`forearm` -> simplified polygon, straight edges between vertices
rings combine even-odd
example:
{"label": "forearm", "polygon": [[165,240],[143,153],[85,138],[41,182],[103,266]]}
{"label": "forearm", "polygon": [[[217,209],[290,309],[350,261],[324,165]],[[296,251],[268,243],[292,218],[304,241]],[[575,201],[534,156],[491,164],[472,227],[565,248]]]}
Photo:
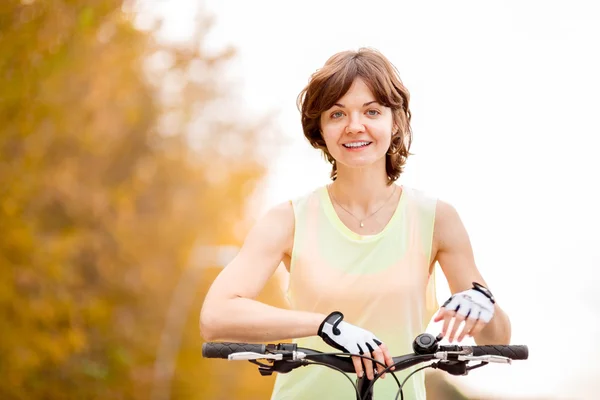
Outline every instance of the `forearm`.
{"label": "forearm", "polygon": [[211,307],[202,310],[200,320],[201,334],[205,340],[213,341],[217,340],[243,342],[256,342],[279,341],[317,335],[318,329],[321,323],[326,317],[326,315],[315,313],[277,308],[251,299],[241,298],[226,300],[218,307]]}
{"label": "forearm", "polygon": [[506,345],[510,344],[511,336],[511,324],[508,316],[496,303],[494,314],[494,316],[488,324],[483,328],[479,334],[475,335],[474,340],[479,345],[485,345],[502,344]]}

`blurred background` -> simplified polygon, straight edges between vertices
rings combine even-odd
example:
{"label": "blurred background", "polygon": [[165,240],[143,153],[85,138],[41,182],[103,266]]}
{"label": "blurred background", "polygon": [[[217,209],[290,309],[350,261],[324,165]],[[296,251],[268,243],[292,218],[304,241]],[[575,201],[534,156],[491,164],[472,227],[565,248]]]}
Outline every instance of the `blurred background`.
{"label": "blurred background", "polygon": [[[600,236],[598,135],[600,11],[594,1],[419,2],[415,1],[329,2],[310,0],[300,2],[189,0],[2,0],[0,4],[0,399],[268,399],[274,377],[261,377],[252,364],[202,359],[197,319],[205,293],[220,270],[236,252],[250,226],[267,208],[327,182],[329,167],[303,138],[295,99],[310,75],[334,52],[366,46],[379,48],[398,68],[412,96],[414,148],[401,184],[417,187],[454,204],[470,234],[479,268],[513,323],[513,343],[529,345],[530,360],[486,367],[461,378],[431,373],[426,379],[431,399],[598,399],[600,313],[597,303]],[[281,269],[269,282],[259,299],[284,308],[285,271]],[[449,293],[438,267],[438,298],[442,302]],[[436,334],[440,327],[431,323],[427,331]]]}

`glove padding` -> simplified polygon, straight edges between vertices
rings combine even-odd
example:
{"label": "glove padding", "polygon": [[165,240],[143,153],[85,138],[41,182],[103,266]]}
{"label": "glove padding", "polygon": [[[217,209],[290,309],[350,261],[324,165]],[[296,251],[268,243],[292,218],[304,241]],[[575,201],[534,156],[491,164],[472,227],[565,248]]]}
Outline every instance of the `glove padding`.
{"label": "glove padding", "polygon": [[488,324],[493,317],[495,309],[494,305],[495,301],[488,289],[473,281],[473,288],[456,294],[450,297],[442,306],[446,309],[456,311],[457,314],[461,314],[467,318],[479,319]]}
{"label": "glove padding", "polygon": [[327,344],[339,350],[356,355],[362,355],[366,353],[370,354],[382,343],[373,333],[343,321],[344,316],[341,312],[335,311],[326,317],[319,327],[318,334]]}

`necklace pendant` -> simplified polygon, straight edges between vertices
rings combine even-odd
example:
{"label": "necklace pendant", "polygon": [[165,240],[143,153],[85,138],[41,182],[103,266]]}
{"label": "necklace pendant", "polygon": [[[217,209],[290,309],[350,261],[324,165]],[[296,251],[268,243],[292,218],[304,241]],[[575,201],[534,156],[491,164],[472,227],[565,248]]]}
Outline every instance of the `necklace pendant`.
{"label": "necklace pendant", "polygon": [[361,220],[360,225],[361,228],[365,226],[364,225],[362,221]]}

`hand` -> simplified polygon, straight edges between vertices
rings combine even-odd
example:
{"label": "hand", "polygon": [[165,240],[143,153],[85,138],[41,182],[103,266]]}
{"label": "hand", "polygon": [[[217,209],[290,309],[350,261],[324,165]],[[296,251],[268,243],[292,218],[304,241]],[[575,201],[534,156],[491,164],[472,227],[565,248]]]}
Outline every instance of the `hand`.
{"label": "hand", "polygon": [[458,329],[462,322],[466,320],[463,328],[457,339],[458,342],[462,341],[467,334],[472,337],[479,333],[492,318],[495,310],[495,299],[489,290],[480,284],[473,282],[473,288],[456,294],[452,296],[443,304],[433,322],[438,322],[444,319],[444,323],[441,334],[445,338],[451,319],[455,318],[452,330],[449,336],[449,342],[453,341]]}
{"label": "hand", "polygon": [[[349,353],[359,355],[371,355],[371,357],[387,366],[393,365],[393,361],[388,349],[375,335],[368,331],[343,321],[343,313],[336,311],[327,316],[320,326],[317,334],[329,345],[339,350]],[[352,357],[352,359],[356,372],[359,377],[363,377],[363,363],[365,368],[368,380],[374,380],[374,375],[373,362],[368,359],[360,357]],[[380,373],[386,368],[381,365],[377,364],[378,373]],[[380,378],[384,379],[385,375]]]}

